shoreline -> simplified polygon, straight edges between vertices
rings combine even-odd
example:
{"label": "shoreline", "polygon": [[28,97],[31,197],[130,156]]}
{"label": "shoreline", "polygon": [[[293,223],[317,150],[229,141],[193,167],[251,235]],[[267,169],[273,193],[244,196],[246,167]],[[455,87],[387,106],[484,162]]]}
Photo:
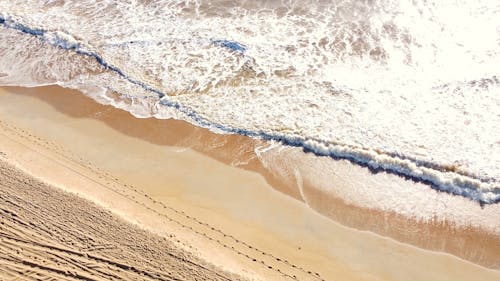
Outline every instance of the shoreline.
{"label": "shoreline", "polygon": [[[35,104],[43,103],[47,104],[61,114],[69,117],[66,124],[62,123],[62,127],[74,128],[76,123],[89,121],[101,123],[122,135],[145,142],[145,146],[150,145],[157,147],[174,147],[173,150],[180,154],[187,150],[193,150],[232,167],[236,167],[255,172],[263,176],[272,187],[292,197],[300,200],[304,194],[304,189],[310,199],[318,200],[325,197],[321,195],[313,196],[314,189],[305,184],[301,191],[272,174],[262,163],[255,153],[255,148],[268,145],[264,142],[233,135],[217,135],[206,130],[189,125],[183,121],[147,119],[138,119],[123,111],[106,106],[99,105],[88,98],[79,93],[55,87],[44,87],[31,89],[7,88],[8,91],[14,92],[26,99],[30,99]],[[144,180],[144,175],[127,175],[126,167],[119,167],[121,171],[113,171],[112,175],[121,178],[125,178],[134,185],[139,183],[144,192],[149,194],[155,201],[174,198],[183,199],[179,201],[199,203],[206,199],[201,199],[204,191],[197,190],[202,195],[190,194],[190,198],[180,194],[180,189],[173,191],[158,190],[153,183]],[[340,201],[338,209],[350,214],[345,216],[346,222],[342,223],[350,226],[358,224],[362,225],[374,218],[381,216],[387,219],[387,215],[365,210],[356,210],[356,207]],[[72,149],[74,153],[82,155],[90,152],[82,150],[78,147],[81,143],[77,141]],[[110,160],[100,159],[101,163],[94,166],[99,167],[114,164],[105,162]],[[340,260],[338,266],[334,266],[334,273],[343,272]],[[228,203],[220,208],[228,210],[235,207]],[[151,153],[146,153],[140,156],[151,160]],[[220,214],[220,212],[213,212],[209,215],[205,214],[205,218],[213,218],[212,214]],[[319,202],[312,205],[321,206],[327,206],[328,204]],[[248,219],[248,214],[239,214],[240,218]],[[159,132],[176,132],[173,134],[159,134]],[[252,236],[239,232],[238,236]],[[451,236],[445,231],[441,231],[444,236]],[[88,158],[95,158],[95,155],[84,155]],[[299,203],[289,202],[290,206],[295,206]],[[263,245],[270,245],[269,242],[261,241]],[[0,116],[6,116],[6,112],[0,112]],[[103,135],[103,139],[113,140]],[[302,255],[304,253],[298,253],[290,256]],[[311,257],[311,262],[319,257]],[[374,234],[361,234],[370,237]],[[42,124],[46,124],[46,120],[41,120]],[[322,210],[323,214],[331,210]],[[344,271],[347,276],[354,276]],[[260,215],[252,214],[261,219]],[[33,133],[39,136],[39,131]],[[428,226],[422,226],[422,229],[428,228]],[[111,136],[111,132],[105,133]],[[342,221],[342,217],[336,219]],[[315,268],[322,268],[320,265]],[[492,274],[498,273],[495,270]],[[437,254],[428,254],[432,256]],[[377,238],[386,241],[385,239]]]}
{"label": "shoreline", "polygon": [[[390,210],[384,211],[360,206],[346,201],[340,197],[325,191],[306,178],[309,171],[302,172],[302,187],[297,186],[297,180],[293,179],[294,166],[285,171],[285,176],[273,174],[272,166],[279,162],[274,159],[273,151],[269,155],[270,162],[266,168],[266,159],[254,152],[260,148],[269,146],[268,142],[238,135],[222,135],[213,133],[206,129],[194,126],[184,121],[148,118],[144,119],[135,118],[127,112],[97,103],[78,92],[54,87],[48,87],[50,93],[40,94],[38,90],[20,89],[23,94],[38,98],[48,103],[57,110],[67,115],[79,118],[95,114],[95,112],[105,111],[109,112],[93,118],[128,136],[144,140],[155,145],[168,146],[178,146],[192,149],[225,164],[258,173],[263,176],[269,185],[276,190],[303,202],[319,213],[342,224],[355,229],[365,230],[428,250],[446,252],[489,268],[500,269],[500,225],[496,226],[496,232],[490,232],[477,226],[457,226],[457,223],[446,218],[431,218],[427,221],[402,215]],[[287,154],[292,156],[280,162],[296,163],[303,162],[310,164],[319,159],[329,165],[336,164],[335,169],[351,175],[337,176],[339,184],[349,186],[354,189],[366,182],[358,179],[364,177],[368,178],[377,177],[380,181],[367,183],[380,185],[382,189],[389,189],[389,186],[400,185],[422,190],[445,198],[435,200],[450,204],[446,199],[460,199],[450,203],[457,205],[463,204],[481,211],[481,207],[475,203],[432,190],[424,185],[420,185],[393,175],[373,174],[364,168],[356,166],[345,161],[336,161],[326,157],[318,158],[312,154],[305,153],[299,148],[289,146]],[[500,211],[500,204],[485,206],[492,218]],[[358,178],[356,183],[346,182],[347,177]],[[333,177],[343,173],[334,171],[329,174]],[[158,132],[175,132],[175,134],[163,134]],[[80,108],[75,108],[72,104],[81,104]],[[306,202],[305,193],[310,199]]]}
{"label": "shoreline", "polygon": [[[408,155],[391,152],[377,151],[340,143],[328,142],[318,138],[303,138],[295,136],[289,136],[285,133],[273,131],[263,131],[257,128],[251,129],[243,129],[218,123],[206,118],[187,106],[176,100],[163,99],[168,93],[130,76],[123,70],[92,50],[69,34],[61,37],[51,31],[38,27],[32,27],[10,16],[5,17],[0,16],[0,24],[9,29],[20,32],[46,42],[52,47],[68,51],[74,51],[84,59],[93,61],[102,69],[111,72],[123,80],[140,89],[145,93],[151,93],[158,99],[160,104],[168,108],[167,111],[173,110],[191,122],[203,127],[212,127],[226,134],[238,134],[246,137],[264,139],[268,141],[277,141],[289,146],[295,146],[311,152],[320,157],[329,157],[348,161],[355,165],[364,167],[375,173],[382,172],[410,179],[415,182],[424,183],[433,189],[464,197],[484,205],[500,203],[500,194],[496,194],[497,187],[489,182],[495,178],[481,177],[471,171],[461,170],[458,166],[431,162]],[[49,39],[55,36],[59,40],[54,42]],[[451,177],[447,177],[448,173],[456,174]],[[354,150],[348,152],[348,148]]]}
{"label": "shoreline", "polygon": [[[284,265],[288,271],[280,268],[269,254],[259,257],[262,253],[255,247],[247,248],[232,236],[222,232],[211,223],[206,223],[190,215],[176,205],[163,203],[137,187],[122,181],[109,172],[80,156],[66,150],[57,143],[34,135],[30,132],[1,121],[0,126],[0,138],[1,156],[13,166],[44,184],[64,191],[90,201],[137,227],[166,239],[180,249],[226,272],[246,277],[252,280],[281,280],[284,273],[291,277],[289,270],[304,280],[315,280],[304,278],[302,271],[298,271],[293,267]],[[255,258],[259,262],[248,262]]]}

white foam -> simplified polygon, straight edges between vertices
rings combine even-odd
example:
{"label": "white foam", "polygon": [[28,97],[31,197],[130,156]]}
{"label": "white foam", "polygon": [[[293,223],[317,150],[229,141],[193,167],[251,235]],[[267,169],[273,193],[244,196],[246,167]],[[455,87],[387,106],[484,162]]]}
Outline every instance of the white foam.
{"label": "white foam", "polygon": [[[139,117],[178,118],[208,127],[217,132],[244,132],[300,143],[320,154],[353,159],[373,169],[381,168],[426,181],[457,194],[468,189],[479,190],[476,201],[496,201],[500,175],[500,87],[498,66],[500,62],[500,9],[497,1],[462,1],[453,4],[424,1],[385,1],[369,4],[353,2],[331,3],[327,1],[309,5],[260,3],[211,6],[203,2],[165,1],[151,5],[108,1],[67,1],[62,5],[13,0],[0,3],[3,19],[9,19],[8,26],[12,29],[16,23],[46,31],[42,41],[53,46],[49,49],[37,39],[25,37],[12,30],[2,29],[2,63],[0,84],[32,85],[54,83],[81,89],[98,101],[128,110]],[[64,49],[79,49],[99,56],[109,65],[124,72],[125,77],[98,64],[95,60]],[[213,44],[213,40],[230,40],[246,46],[246,52],[235,52]],[[146,89],[143,85],[168,95],[161,100],[156,93]],[[181,105],[184,111],[162,105],[162,103]]]}
{"label": "white foam", "polygon": [[[307,198],[308,194],[303,191],[302,184],[305,183],[310,187],[325,191],[333,197],[342,199],[346,204],[365,209],[372,209],[398,213],[421,222],[452,222],[457,226],[477,227],[500,236],[500,222],[496,214],[500,211],[500,204],[489,205],[482,207],[465,198],[435,191],[427,186],[383,173],[372,175],[367,171],[357,167],[344,160],[335,160],[324,157],[319,158],[309,154],[304,154],[300,149],[280,146],[273,144],[267,147],[258,149],[256,153],[264,166],[269,168],[275,177],[286,182],[289,189],[294,187],[301,191],[301,197]],[[315,206],[313,201],[311,207],[325,210],[326,206]],[[296,183],[292,182],[295,178],[300,179]],[[325,204],[320,199],[318,205]]]}

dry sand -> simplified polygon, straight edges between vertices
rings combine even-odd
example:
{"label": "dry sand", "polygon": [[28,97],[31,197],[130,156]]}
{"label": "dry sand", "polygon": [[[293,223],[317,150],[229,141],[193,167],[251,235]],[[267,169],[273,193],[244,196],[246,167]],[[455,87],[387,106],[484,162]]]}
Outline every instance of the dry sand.
{"label": "dry sand", "polygon": [[131,280],[233,280],[241,278],[221,271],[189,254],[165,239],[125,222],[109,212],[86,200],[47,185],[0,159],[0,280],[106,280],[110,279]]}
{"label": "dry sand", "polygon": [[[498,280],[500,273],[464,261],[449,255],[425,251],[368,233],[345,228],[317,214],[299,202],[274,191],[269,183],[297,198],[297,191],[284,185],[265,170],[255,158],[253,151],[261,142],[235,136],[220,136],[178,121],[133,119],[128,113],[106,106],[98,105],[78,93],[54,87],[31,89],[8,88],[8,92],[0,93],[0,145],[3,155],[19,167],[53,185],[75,193],[96,203],[144,229],[166,238],[180,248],[229,272],[256,279],[267,280],[297,279],[302,280]],[[267,182],[258,174],[233,167],[234,166],[260,172],[266,178]]]}

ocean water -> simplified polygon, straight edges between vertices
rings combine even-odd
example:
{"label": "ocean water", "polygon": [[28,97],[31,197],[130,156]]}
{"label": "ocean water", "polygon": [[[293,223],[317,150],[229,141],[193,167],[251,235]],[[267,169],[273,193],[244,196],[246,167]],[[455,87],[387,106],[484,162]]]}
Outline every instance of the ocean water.
{"label": "ocean water", "polygon": [[38,1],[0,0],[0,85],[33,86],[55,84],[80,90],[98,102],[124,109],[139,117],[176,118],[222,133],[239,134],[301,148],[318,156],[345,160],[375,172],[381,171],[421,183],[435,190],[464,198],[481,206],[500,203],[500,1],[457,1],[339,1],[309,0],[299,1],[247,0],[186,1],[176,0],[152,1],[70,0]]}

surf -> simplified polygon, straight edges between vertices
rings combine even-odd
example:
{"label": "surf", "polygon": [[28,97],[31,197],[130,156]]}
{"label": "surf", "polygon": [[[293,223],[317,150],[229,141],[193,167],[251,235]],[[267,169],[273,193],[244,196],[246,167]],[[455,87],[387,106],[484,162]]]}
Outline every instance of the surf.
{"label": "surf", "polygon": [[[462,82],[462,73],[447,73],[435,81],[430,81],[419,68],[427,62],[403,56],[423,56],[429,50],[416,48],[412,33],[393,23],[382,25],[381,30],[395,30],[397,37],[389,46],[381,43],[388,38],[370,38],[371,34],[362,34],[363,41],[350,40],[335,42],[336,37],[324,37],[310,27],[324,27],[339,23],[325,21],[320,13],[314,12],[315,19],[304,16],[305,11],[296,11],[290,15],[270,12],[267,17],[275,22],[279,31],[292,32],[291,26],[305,32],[288,42],[275,41],[283,36],[274,31],[269,33],[272,43],[263,41],[259,28],[266,27],[259,22],[256,30],[251,30],[251,23],[261,19],[262,10],[253,13],[234,8],[226,10],[228,16],[242,19],[240,26],[250,29],[248,37],[238,35],[229,27],[225,38],[215,29],[201,27],[208,19],[202,16],[184,17],[173,8],[163,14],[164,22],[180,26],[163,31],[159,29],[139,36],[140,29],[129,34],[115,35],[117,30],[100,30],[107,36],[87,38],[90,31],[82,30],[77,35],[64,30],[61,24],[42,18],[31,18],[3,12],[0,17],[2,27],[36,38],[48,46],[86,57],[86,63],[98,65],[99,75],[84,73],[76,79],[54,79],[43,82],[79,89],[99,102],[113,105],[129,111],[138,117],[178,118],[219,133],[236,134],[272,141],[301,148],[316,155],[346,160],[375,172],[385,172],[426,184],[433,189],[464,197],[482,204],[500,203],[498,160],[494,155],[498,148],[494,135],[487,135],[487,140],[479,144],[469,142],[482,130],[495,131],[497,114],[481,115],[469,95],[476,94],[484,99],[483,103],[498,103],[499,83],[495,72],[490,70],[491,63],[486,65],[485,70],[472,69],[472,75]],[[443,106],[435,104],[436,97],[449,112],[448,121],[454,118],[483,125],[476,128],[461,126],[457,128],[464,139],[456,139],[457,134],[449,130],[458,122],[447,124],[438,130],[431,130],[443,116],[432,111]],[[2,69],[1,85],[9,85],[12,69]],[[354,22],[354,26],[344,25],[340,29],[353,28],[350,32],[364,32],[364,23]],[[141,6],[142,12],[134,22],[150,17],[151,11]],[[407,127],[399,142],[393,125]],[[410,112],[415,119],[410,123],[397,121]],[[103,13],[85,19],[107,22]],[[402,107],[385,116],[383,112],[386,106]],[[116,44],[117,42],[148,42],[148,44]],[[478,119],[467,121],[461,112]],[[405,79],[405,75],[423,75],[410,80]],[[23,87],[23,82],[16,78],[15,84]],[[452,140],[438,134],[452,134]],[[500,57],[490,52],[494,62]],[[196,13],[202,14],[203,7],[199,6]],[[493,149],[493,154],[485,151],[486,147]],[[126,9],[115,13],[131,13]],[[485,86],[479,81],[491,81]],[[396,92],[410,90],[410,94]],[[380,125],[372,121],[380,118]],[[400,46],[405,39],[408,45]],[[432,94],[422,92],[431,89]],[[443,147],[448,142],[451,148]]]}

